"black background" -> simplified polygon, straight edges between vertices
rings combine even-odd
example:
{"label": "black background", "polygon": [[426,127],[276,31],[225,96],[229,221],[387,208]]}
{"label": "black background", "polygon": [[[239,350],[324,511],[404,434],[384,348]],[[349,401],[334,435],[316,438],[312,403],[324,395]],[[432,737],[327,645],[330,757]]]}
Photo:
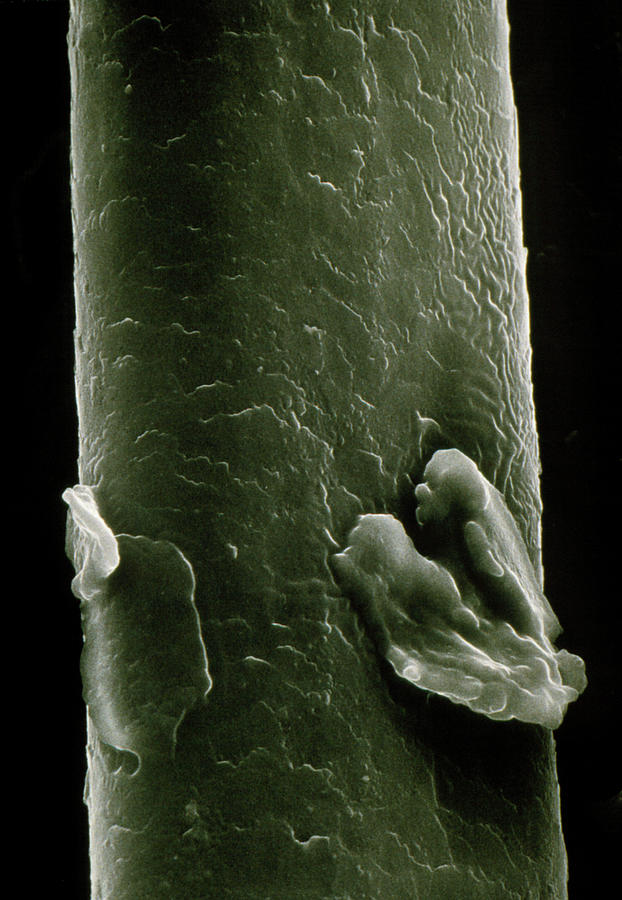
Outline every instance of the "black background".
{"label": "black background", "polygon": [[[590,684],[582,699],[572,706],[556,735],[564,830],[569,858],[571,900],[610,896],[620,854],[620,744],[613,731],[620,714],[620,577],[620,357],[622,353],[618,312],[621,298],[622,54],[620,0],[597,0],[575,5],[567,0],[510,0],[512,70],[519,118],[520,152],[532,327],[534,387],[542,456],[543,536],[547,594],[566,629],[559,643],[586,659]],[[72,362],[73,299],[69,175],[69,78],[66,47],[67,3],[50,0],[0,3],[5,201],[10,234],[3,302],[5,372],[4,411],[9,546],[5,579],[7,685],[5,743],[11,759],[5,776],[19,799],[7,824],[29,864],[20,863],[20,896],[88,897],[86,812],[81,801],[84,766],[84,718],[78,669],[81,635],[77,603],[68,590],[73,572],[63,552],[64,512],[60,492],[76,481],[77,425],[74,408]]]}

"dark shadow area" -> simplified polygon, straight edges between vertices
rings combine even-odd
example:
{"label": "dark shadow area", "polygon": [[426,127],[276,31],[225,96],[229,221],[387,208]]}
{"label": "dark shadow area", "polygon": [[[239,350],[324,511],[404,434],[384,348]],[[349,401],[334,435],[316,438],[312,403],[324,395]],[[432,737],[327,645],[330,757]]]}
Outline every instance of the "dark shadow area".
{"label": "dark shadow area", "polygon": [[4,479],[9,485],[9,516],[12,536],[10,561],[19,590],[7,589],[8,622],[4,630],[7,653],[14,642],[16,651],[9,662],[17,689],[11,693],[11,735],[18,738],[17,768],[11,767],[10,776],[21,798],[10,827],[28,856],[19,891],[32,896],[58,895],[70,899],[88,897],[87,819],[82,797],[86,765],[84,712],[78,664],[82,642],[78,601],[69,592],[73,570],[64,554],[65,509],[60,496],[63,489],[77,480],[77,430],[73,386],[73,352],[72,247],[69,184],[69,77],[66,44],[68,4],[61,2],[0,4],[4,133],[2,145],[9,266],[3,285],[5,380],[5,449],[9,450]]}
{"label": "dark shadow area", "polygon": [[617,321],[621,233],[619,217],[622,175],[622,46],[622,9],[616,0],[597,0],[579,9],[560,0],[510,0],[511,62],[518,111],[525,239],[531,307],[534,387],[542,463],[543,545],[546,593],[565,629],[557,644],[585,658],[589,685],[556,734],[564,830],[569,859],[571,899],[609,894],[622,837],[614,796],[622,784],[613,726],[619,715],[619,608],[612,583],[619,543],[620,469],[619,442],[619,328]]}

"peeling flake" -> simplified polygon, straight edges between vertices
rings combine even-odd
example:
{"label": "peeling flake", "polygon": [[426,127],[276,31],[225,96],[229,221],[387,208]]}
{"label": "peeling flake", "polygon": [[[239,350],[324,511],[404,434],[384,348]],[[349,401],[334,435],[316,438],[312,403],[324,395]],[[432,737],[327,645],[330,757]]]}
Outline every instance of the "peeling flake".
{"label": "peeling flake", "polygon": [[425,481],[416,488],[417,521],[433,537],[438,549],[437,561],[420,555],[400,522],[391,515],[363,515],[349,536],[347,549],[332,558],[335,574],[346,592],[355,600],[382,654],[401,678],[496,720],[516,719],[553,728],[559,727],[569,702],[574,701],[586,686],[583,661],[565,650],[556,650],[551,641],[559,634],[559,622],[542,592],[521,536],[501,494],[484,478],[473,462],[457,450],[437,450],[424,471]]}

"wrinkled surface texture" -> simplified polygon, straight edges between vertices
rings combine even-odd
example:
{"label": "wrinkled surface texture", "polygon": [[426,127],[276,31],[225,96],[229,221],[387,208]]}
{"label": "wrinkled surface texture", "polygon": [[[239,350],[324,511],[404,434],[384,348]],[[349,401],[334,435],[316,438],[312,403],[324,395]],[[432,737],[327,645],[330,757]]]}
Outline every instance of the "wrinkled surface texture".
{"label": "wrinkled surface texture", "polygon": [[514,114],[508,70],[504,3],[461,0],[390,2],[196,2],[133,4],[104,0],[74,0],[70,40],[73,86],[72,116],[81,484],[90,485],[110,531],[174,545],[191,566],[212,688],[178,726],[172,759],[144,756],[140,769],[103,740],[91,715],[88,777],[94,897],[137,898],[483,898],[564,897],[565,874],[552,737],[536,726],[496,722],[386,678],[365,628],[333,579],[329,563],[362,513],[399,514],[435,449],[458,446],[505,498],[539,578],[538,460],[531,399],[530,359]]}

